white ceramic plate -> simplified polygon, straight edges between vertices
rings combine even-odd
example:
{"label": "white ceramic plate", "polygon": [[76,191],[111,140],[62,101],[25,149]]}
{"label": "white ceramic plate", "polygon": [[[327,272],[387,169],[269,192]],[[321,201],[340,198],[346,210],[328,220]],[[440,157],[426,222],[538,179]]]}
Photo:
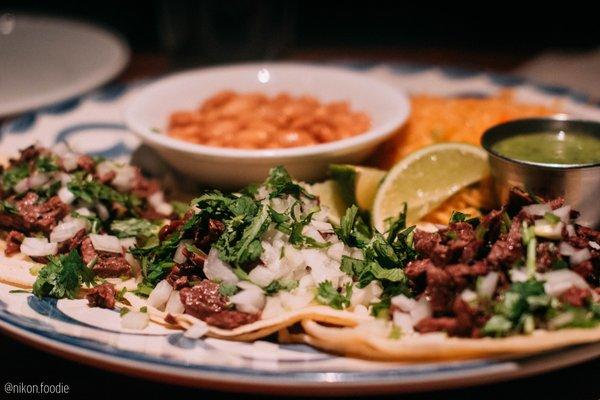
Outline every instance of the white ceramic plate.
{"label": "white ceramic plate", "polygon": [[80,95],[108,81],[120,72],[128,62],[129,50],[123,40],[115,34],[90,24],[63,19],[16,14],[11,17],[6,14],[0,17],[0,117],[44,106]]}
{"label": "white ceramic plate", "polygon": [[[333,356],[302,345],[279,345],[271,343],[246,344],[209,339],[196,341],[183,338],[180,333],[166,333],[156,326],[138,334],[122,331],[112,310],[98,310],[91,320],[84,301],[41,299],[22,293],[9,293],[10,287],[0,284],[0,329],[29,344],[65,357],[96,366],[147,378],[213,388],[298,395],[402,392],[472,385],[516,378],[564,367],[600,356],[600,344],[578,346],[518,359],[494,359],[416,364],[380,363]],[[158,175],[163,173],[160,162],[148,148],[139,147],[138,139],[126,130],[122,116],[124,107],[138,91],[140,84],[129,86],[111,86],[49,110],[26,114],[5,124],[0,131],[0,153],[14,154],[16,150],[37,140],[46,145],[66,140],[78,151],[124,160],[132,157]],[[421,92],[455,96],[467,94],[483,96],[507,88],[513,89],[518,99],[545,103],[561,101],[565,110],[580,117],[600,120],[600,107],[588,102],[587,98],[566,89],[540,86],[509,76],[417,66],[368,64],[356,66],[365,72],[411,93]]]}

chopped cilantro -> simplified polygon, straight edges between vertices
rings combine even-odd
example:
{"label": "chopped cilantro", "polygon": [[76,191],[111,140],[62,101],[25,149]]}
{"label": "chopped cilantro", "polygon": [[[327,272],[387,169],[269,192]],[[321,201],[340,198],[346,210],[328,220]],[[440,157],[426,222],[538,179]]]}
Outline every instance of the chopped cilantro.
{"label": "chopped cilantro", "polygon": [[290,291],[298,287],[299,282],[296,280],[285,280],[281,279],[283,280],[274,281],[264,288],[265,293],[268,295],[272,295],[277,293],[280,291]]}
{"label": "chopped cilantro", "polygon": [[0,213],[17,214],[18,214],[18,211],[15,205],[5,200],[0,200]]}
{"label": "chopped cilantro", "polygon": [[549,223],[554,225],[560,222],[560,217],[550,212],[546,212],[544,215],[544,219],[549,222]]}
{"label": "chopped cilantro", "polygon": [[29,176],[29,168],[27,164],[23,163],[23,164],[14,165],[4,171],[2,178],[2,184],[4,191],[8,192],[13,189],[16,184],[23,179]]}
{"label": "chopped cilantro", "polygon": [[122,307],[119,312],[120,316],[122,317],[129,312],[130,312],[130,309],[126,307]]}
{"label": "chopped cilantro", "polygon": [[68,254],[49,258],[49,263],[41,269],[33,286],[33,293],[39,297],[48,296],[58,298],[75,298],[78,294],[82,284],[89,286],[94,282],[94,278],[93,273],[90,268],[86,267],[78,253],[74,250]]}
{"label": "chopped cilantro", "polygon": [[147,306],[144,306],[140,308],[139,311],[139,312],[146,313],[147,313],[148,309],[147,311]]}
{"label": "chopped cilantro", "polygon": [[77,197],[88,203],[93,203],[99,200],[110,202],[116,202],[122,204],[129,210],[141,205],[141,200],[137,197],[131,194],[127,194],[121,193],[109,186],[94,180],[89,180],[80,172],[79,172],[72,175],[72,180],[67,185],[68,189]]}
{"label": "chopped cilantro", "polygon": [[271,190],[269,197],[272,198],[279,197],[284,194],[288,194],[298,199],[302,196],[313,200],[315,197],[307,192],[303,187],[293,181],[291,177],[284,167],[278,166],[271,169],[269,173],[269,176],[266,182],[266,186]]}
{"label": "chopped cilantro", "polygon": [[235,284],[221,283],[219,287],[219,293],[224,296],[229,297],[235,294],[238,290],[236,285]]}
{"label": "chopped cilantro", "polygon": [[333,308],[338,309],[343,309],[350,306],[350,299],[352,295],[352,284],[347,284],[344,289],[342,293],[338,292],[333,286],[332,281],[323,281],[318,285],[316,296],[316,300],[321,304],[328,305]]}
{"label": "chopped cilantro", "polygon": [[113,234],[120,238],[135,237],[145,242],[152,238],[157,236],[160,229],[160,226],[146,219],[131,218],[129,219],[112,221],[110,228]]}
{"label": "chopped cilantro", "polygon": [[59,166],[56,162],[56,160],[51,157],[45,156],[41,156],[36,160],[35,165],[37,170],[41,172],[51,172],[59,170]]}

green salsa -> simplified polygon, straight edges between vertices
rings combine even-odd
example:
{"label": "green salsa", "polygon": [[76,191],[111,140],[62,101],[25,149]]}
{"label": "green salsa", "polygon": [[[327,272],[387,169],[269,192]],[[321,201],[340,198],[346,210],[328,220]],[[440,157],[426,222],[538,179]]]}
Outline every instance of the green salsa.
{"label": "green salsa", "polygon": [[592,164],[600,162],[600,138],[590,134],[572,132],[566,133],[562,132],[556,133],[543,132],[537,133],[528,133],[511,136],[500,140],[492,145],[492,150],[501,155],[515,160],[547,164],[562,164],[566,165],[579,164]]}

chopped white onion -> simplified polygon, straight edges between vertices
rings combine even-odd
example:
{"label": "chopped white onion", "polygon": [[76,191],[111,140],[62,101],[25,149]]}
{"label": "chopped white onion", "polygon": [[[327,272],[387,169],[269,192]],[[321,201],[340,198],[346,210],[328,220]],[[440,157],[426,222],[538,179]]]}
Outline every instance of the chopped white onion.
{"label": "chopped white onion", "polygon": [[460,296],[463,301],[467,303],[471,303],[477,301],[478,297],[477,293],[469,289],[465,289],[461,292]]}
{"label": "chopped white onion", "polygon": [[121,247],[127,250],[128,250],[133,247],[135,247],[137,243],[137,239],[134,237],[130,237],[121,239],[120,240]]}
{"label": "chopped white onion", "polygon": [[78,166],[78,161],[79,157],[77,154],[71,153],[67,153],[69,154],[66,154],[61,157],[63,168],[68,172],[75,170]]}
{"label": "chopped white onion", "polygon": [[258,265],[249,272],[249,277],[250,281],[257,285],[261,287],[265,287],[269,285],[275,278],[275,273],[268,268],[262,265]]}
{"label": "chopped white onion", "polygon": [[248,313],[253,314],[257,314],[264,308],[266,300],[265,296],[260,290],[248,289],[244,289],[229,298],[230,302],[236,305],[236,309],[239,311]]}
{"label": "chopped white onion", "polygon": [[556,329],[568,324],[575,318],[575,315],[571,312],[564,312],[551,319],[548,323],[548,327],[551,329]]}
{"label": "chopped white onion", "polygon": [[114,171],[116,172],[117,167],[114,162],[110,161],[106,160],[108,161],[103,161],[97,164],[96,169],[96,174],[101,177],[102,177],[111,172]]}
{"label": "chopped white onion", "polygon": [[568,269],[560,269],[543,274],[542,279],[545,280],[544,287],[546,294],[554,297],[558,296],[573,286],[583,289],[590,287],[585,280],[578,274]]}
{"label": "chopped white onion", "polygon": [[596,243],[598,242],[593,241],[589,241],[588,243],[590,247],[596,250],[600,250],[600,244]]}
{"label": "chopped white onion", "polygon": [[40,173],[34,173],[29,179],[29,187],[32,188],[37,188],[42,186],[48,182],[50,178],[48,174]]}
{"label": "chopped white onion", "polygon": [[500,275],[496,272],[491,272],[486,275],[478,279],[477,284],[477,294],[482,298],[492,298],[496,288],[498,281]]}
{"label": "chopped white onion", "polygon": [[566,230],[568,234],[569,238],[571,236],[575,236],[576,234],[576,232],[574,226],[571,224],[570,224],[566,226]]}
{"label": "chopped white onion", "polygon": [[110,216],[109,212],[105,205],[99,202],[97,202],[95,207],[98,213],[99,218],[104,221],[108,219]]}
{"label": "chopped white onion", "polygon": [[513,282],[524,282],[528,280],[529,278],[527,271],[523,268],[520,269],[514,268],[510,270],[509,269],[510,280]]}
{"label": "chopped white onion", "polygon": [[193,241],[189,240],[185,240],[181,241],[175,252],[173,259],[174,263],[181,264],[185,262],[187,258],[184,254],[184,250],[188,244],[189,244]]}
{"label": "chopped white onion", "polygon": [[75,195],[66,187],[62,187],[58,190],[57,194],[61,201],[66,204],[71,204],[75,199]]}
{"label": "chopped white onion", "polygon": [[148,298],[148,305],[152,306],[158,309],[163,309],[173,291],[172,287],[167,280],[162,280],[157,284],[150,294]]}
{"label": "chopped white onion", "polygon": [[220,281],[226,283],[233,284],[237,283],[239,279],[234,273],[231,267],[226,263],[220,260],[217,249],[211,248],[204,264],[203,270],[207,278],[214,281]]}
{"label": "chopped white onion", "polygon": [[410,312],[412,310],[416,307],[417,303],[414,299],[411,299],[402,294],[396,296],[391,298],[391,304],[396,307],[402,311],[406,312]]}
{"label": "chopped white onion", "polygon": [[591,257],[591,253],[588,248],[583,248],[585,249],[578,250],[571,255],[570,257],[570,261],[571,265],[575,266],[581,263],[590,259]]}
{"label": "chopped white onion", "polygon": [[553,224],[548,221],[544,219],[537,219],[534,224],[534,232],[536,236],[541,237],[552,240],[557,240],[561,239],[562,235],[562,229],[565,223],[560,222]]}
{"label": "chopped white onion", "polygon": [[287,310],[293,310],[300,309],[306,306],[311,303],[314,298],[314,293],[307,291],[299,291],[297,290],[292,293],[288,292],[280,292],[279,297],[280,295],[281,303],[282,307]]}
{"label": "chopped white onion", "polygon": [[528,214],[534,216],[544,216],[546,212],[550,212],[552,211],[551,207],[547,204],[533,204],[523,207],[522,210],[523,210]]}
{"label": "chopped white onion", "polygon": [[552,211],[552,212],[555,216],[559,217],[562,222],[567,223],[569,222],[570,218],[571,207],[567,205],[566,205]]}
{"label": "chopped white onion", "polygon": [[29,190],[30,189],[29,178],[23,178],[23,179],[16,183],[13,189],[16,193],[20,194],[25,192]]}
{"label": "chopped white onion", "polygon": [[20,252],[28,256],[39,257],[47,256],[56,254],[58,251],[58,247],[57,243],[49,243],[47,238],[38,238],[28,237],[23,240],[20,246]]}
{"label": "chopped white onion", "polygon": [[104,235],[96,234],[90,234],[89,237],[95,250],[99,251],[103,251],[115,253],[122,253],[122,248],[120,240],[116,236],[103,234]]}
{"label": "chopped white onion", "polygon": [[55,174],[55,179],[56,179],[60,180],[63,185],[66,186],[72,179],[71,175],[68,174],[63,172],[58,172],[56,173]]}
{"label": "chopped white onion", "polygon": [[82,216],[90,216],[94,215],[88,208],[82,207],[75,210],[76,213]]}
{"label": "chopped white onion", "polygon": [[409,334],[414,332],[413,326],[413,322],[412,317],[408,314],[403,312],[395,311],[393,314],[393,321],[394,325],[400,329],[403,334]]}
{"label": "chopped white onion", "polygon": [[141,266],[138,261],[131,253],[127,252],[126,252],[124,256],[125,259],[131,267],[131,270],[134,277],[140,277],[141,275]]}
{"label": "chopped white onion", "polygon": [[150,319],[148,313],[140,312],[131,310],[124,314],[121,318],[121,327],[128,329],[140,330],[144,329],[148,326]]}
{"label": "chopped white onion", "polygon": [[123,192],[131,190],[133,186],[137,174],[137,170],[135,167],[128,165],[124,165],[122,166],[118,166],[115,171],[117,173],[111,182],[111,185]]}
{"label": "chopped white onion", "polygon": [[173,208],[171,204],[167,203],[164,199],[164,193],[161,191],[157,191],[148,197],[148,202],[155,210],[161,214],[165,215],[169,215],[173,212]]}
{"label": "chopped white onion", "polygon": [[83,229],[87,229],[87,221],[77,218],[75,218],[70,220],[62,222],[53,229],[50,234],[50,242],[59,243],[65,241],[74,237],[76,233]]}
{"label": "chopped white onion", "polygon": [[355,306],[354,307],[353,312],[358,315],[367,317],[369,314],[368,308],[365,305],[359,304]]}
{"label": "chopped white onion", "polygon": [[198,320],[189,328],[184,332],[184,336],[191,339],[198,339],[202,337],[207,334],[209,329],[208,325],[204,321]]}
{"label": "chopped white onion", "polygon": [[432,311],[429,302],[426,297],[427,296],[423,296],[417,301],[416,305],[410,312],[414,325],[423,319],[432,315]]}
{"label": "chopped white onion", "polygon": [[567,242],[561,242],[559,245],[559,251],[561,255],[566,256],[570,256],[576,252],[577,250]]}
{"label": "chopped white onion", "polygon": [[166,304],[165,308],[165,312],[172,314],[181,314],[184,312],[185,308],[181,301],[179,291],[173,290],[170,295]]}

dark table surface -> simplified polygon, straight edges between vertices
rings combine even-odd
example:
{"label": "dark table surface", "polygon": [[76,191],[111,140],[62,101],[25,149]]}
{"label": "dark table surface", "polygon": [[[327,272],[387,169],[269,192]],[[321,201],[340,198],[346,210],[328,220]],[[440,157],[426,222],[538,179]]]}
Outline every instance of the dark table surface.
{"label": "dark table surface", "polygon": [[[192,388],[181,387],[117,374],[67,360],[27,346],[0,333],[0,383],[25,384],[45,383],[50,384],[62,383],[69,386],[69,394],[63,397],[78,398],[91,395],[110,395],[130,393],[139,398],[189,398],[194,397],[206,399],[221,398],[232,398],[231,394]],[[600,399],[600,358],[580,365],[532,377],[505,382],[452,390],[406,394],[400,397],[410,399],[499,399],[528,397],[549,399]],[[450,65],[501,72],[510,72],[535,55],[514,53],[457,52],[441,49],[372,49],[366,50],[330,49],[313,49],[288,55],[291,60],[313,61],[318,60],[349,59],[422,63]],[[154,54],[134,54],[129,66],[118,78],[121,82],[160,75],[172,69],[172,64],[166,56]],[[262,396],[246,395],[235,395],[241,398],[254,398]],[[0,398],[8,398],[4,390],[0,388]]]}

